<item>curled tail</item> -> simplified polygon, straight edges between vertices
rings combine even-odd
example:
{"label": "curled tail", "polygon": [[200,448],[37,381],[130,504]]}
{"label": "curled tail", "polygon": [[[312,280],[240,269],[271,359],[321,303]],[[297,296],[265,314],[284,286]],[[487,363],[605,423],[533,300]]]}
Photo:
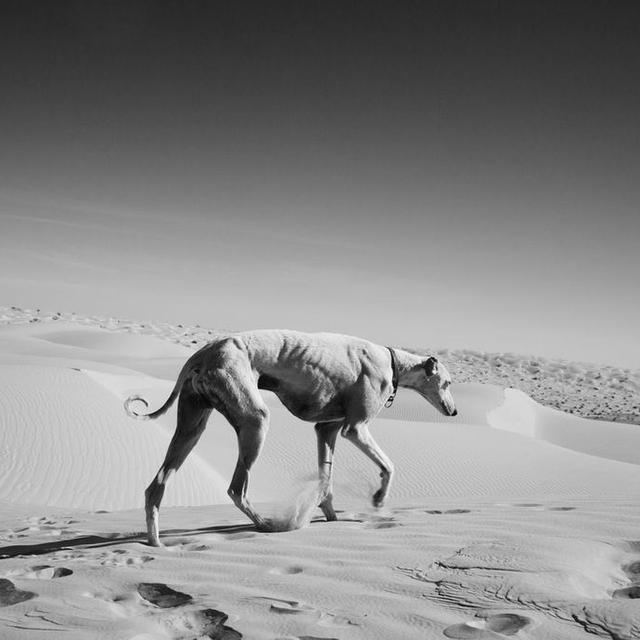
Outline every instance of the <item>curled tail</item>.
{"label": "curled tail", "polygon": [[125,400],[124,404],[124,408],[128,416],[136,419],[143,420],[147,420],[151,418],[151,414],[143,414],[139,413],[132,409],[131,405],[136,402],[140,402],[146,407],[148,407],[148,402],[142,397],[138,395],[131,395]]}
{"label": "curled tail", "polygon": [[125,400],[124,404],[124,408],[128,416],[135,419],[142,420],[156,419],[166,413],[179,395],[183,385],[187,379],[192,374],[194,367],[194,363],[201,352],[197,352],[187,360],[180,373],[173,389],[170,395],[163,405],[157,410],[147,414],[134,411],[131,405],[135,402],[141,402],[145,407],[149,406],[147,401],[139,395],[132,395]]}
{"label": "curled tail", "polygon": [[149,414],[140,414],[133,410],[131,407],[132,404],[137,401],[141,402],[146,407],[148,407],[148,403],[145,399],[138,395],[131,395],[125,400],[124,404],[124,408],[128,416],[134,418],[142,420],[148,420],[150,416]]}
{"label": "curled tail", "polygon": [[131,405],[136,402],[141,402],[145,407],[149,406],[147,401],[142,397],[138,395],[132,395],[125,400],[124,404],[124,408],[128,416],[140,420],[146,420],[158,418],[168,410],[175,400],[180,390],[175,388],[172,393],[162,407],[155,411],[147,414],[143,413],[139,413],[132,409]]}

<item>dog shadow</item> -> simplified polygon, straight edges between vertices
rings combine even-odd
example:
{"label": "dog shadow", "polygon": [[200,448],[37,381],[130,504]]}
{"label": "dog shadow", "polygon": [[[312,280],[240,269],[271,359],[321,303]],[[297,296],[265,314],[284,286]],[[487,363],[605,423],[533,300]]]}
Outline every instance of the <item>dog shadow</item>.
{"label": "dog shadow", "polygon": [[[11,545],[0,547],[0,560],[29,555],[43,555],[65,550],[107,548],[129,543],[139,543],[145,547],[149,547],[146,532],[141,532],[122,534],[94,534],[82,535],[74,538],[60,539],[40,543]],[[160,539],[178,537],[185,538],[211,534],[227,536],[235,534],[252,533],[258,534],[262,532],[253,523],[243,524],[218,525],[196,528],[186,528],[164,529]],[[310,524],[324,522],[324,518],[314,518]]]}

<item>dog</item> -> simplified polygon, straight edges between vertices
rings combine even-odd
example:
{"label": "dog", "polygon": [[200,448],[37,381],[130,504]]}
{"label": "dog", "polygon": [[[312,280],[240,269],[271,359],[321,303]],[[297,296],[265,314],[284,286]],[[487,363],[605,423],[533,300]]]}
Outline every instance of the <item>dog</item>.
{"label": "dog", "polygon": [[305,333],[288,330],[259,330],[226,334],[211,341],[187,360],[169,397],[161,408],[147,414],[136,413],[132,408],[134,402],[148,403],[138,395],[131,396],[124,402],[128,416],[144,420],[157,418],[165,413],[178,397],[177,426],[162,465],[145,492],[145,511],[149,545],[159,546],[159,509],[168,479],[182,464],[198,441],[213,410],[220,412],[236,431],[238,444],[238,459],[228,491],[233,503],[262,531],[272,530],[270,521],[257,513],[247,498],[249,472],[259,455],[269,427],[269,410],[259,390],[271,390],[292,414],[302,420],[314,423],[317,437],[320,490],[319,506],[328,521],[336,520],[332,489],[332,460],[338,433],[354,444],[380,468],[381,485],[372,498],[374,507],[382,506],[388,494],[394,471],[393,464],[371,436],[368,426],[384,406],[390,406],[399,387],[414,389],[445,416],[456,416],[457,412],[450,388],[451,378],[445,366],[434,357],[424,357],[399,349],[381,346],[360,338],[330,333]]}

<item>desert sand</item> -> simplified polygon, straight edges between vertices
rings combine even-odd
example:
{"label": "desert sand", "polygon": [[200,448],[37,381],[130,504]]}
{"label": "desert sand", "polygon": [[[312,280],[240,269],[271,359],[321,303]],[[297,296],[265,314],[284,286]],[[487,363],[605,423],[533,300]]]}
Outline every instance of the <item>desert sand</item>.
{"label": "desert sand", "polygon": [[175,424],[175,407],[156,422],[137,422],[126,417],[121,404],[133,392],[148,398],[152,408],[164,401],[185,359],[217,332],[213,329],[2,307],[0,323],[0,638],[148,640],[210,638],[366,640],[370,639],[505,638],[569,640],[595,636],[626,640],[640,637],[640,427],[640,371],[512,354],[493,354],[433,348],[451,370],[459,416],[444,419],[416,394],[401,391],[394,406],[381,412],[371,431],[397,467],[388,505],[378,511],[369,505],[378,479],[375,467],[344,440],[337,443],[334,497],[340,520],[328,524],[314,507],[315,437],[311,425],[297,421],[267,393],[273,419],[265,448],[252,473],[249,495],[261,511],[301,522],[300,529],[277,533],[259,533],[225,496],[236,455],[235,435],[222,417],[215,414],[193,454],[168,485],[160,518],[163,549],[146,546],[142,495],[162,459]]}

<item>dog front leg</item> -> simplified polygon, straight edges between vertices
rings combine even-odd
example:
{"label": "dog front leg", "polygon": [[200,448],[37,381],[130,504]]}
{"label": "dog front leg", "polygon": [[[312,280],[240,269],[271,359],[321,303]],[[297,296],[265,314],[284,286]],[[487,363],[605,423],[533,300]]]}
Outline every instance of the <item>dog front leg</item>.
{"label": "dog front leg", "polygon": [[381,471],[381,486],[375,493],[372,500],[374,507],[381,507],[387,497],[394,473],[394,465],[370,434],[368,427],[366,423],[362,422],[344,426],[342,432],[345,437],[357,447],[379,467]]}
{"label": "dog front leg", "polygon": [[340,422],[327,422],[315,424],[315,429],[317,438],[318,452],[319,487],[320,499],[319,506],[328,521],[335,521],[337,518],[332,502],[333,498],[332,478],[333,474],[333,457],[337,435],[340,428]]}

